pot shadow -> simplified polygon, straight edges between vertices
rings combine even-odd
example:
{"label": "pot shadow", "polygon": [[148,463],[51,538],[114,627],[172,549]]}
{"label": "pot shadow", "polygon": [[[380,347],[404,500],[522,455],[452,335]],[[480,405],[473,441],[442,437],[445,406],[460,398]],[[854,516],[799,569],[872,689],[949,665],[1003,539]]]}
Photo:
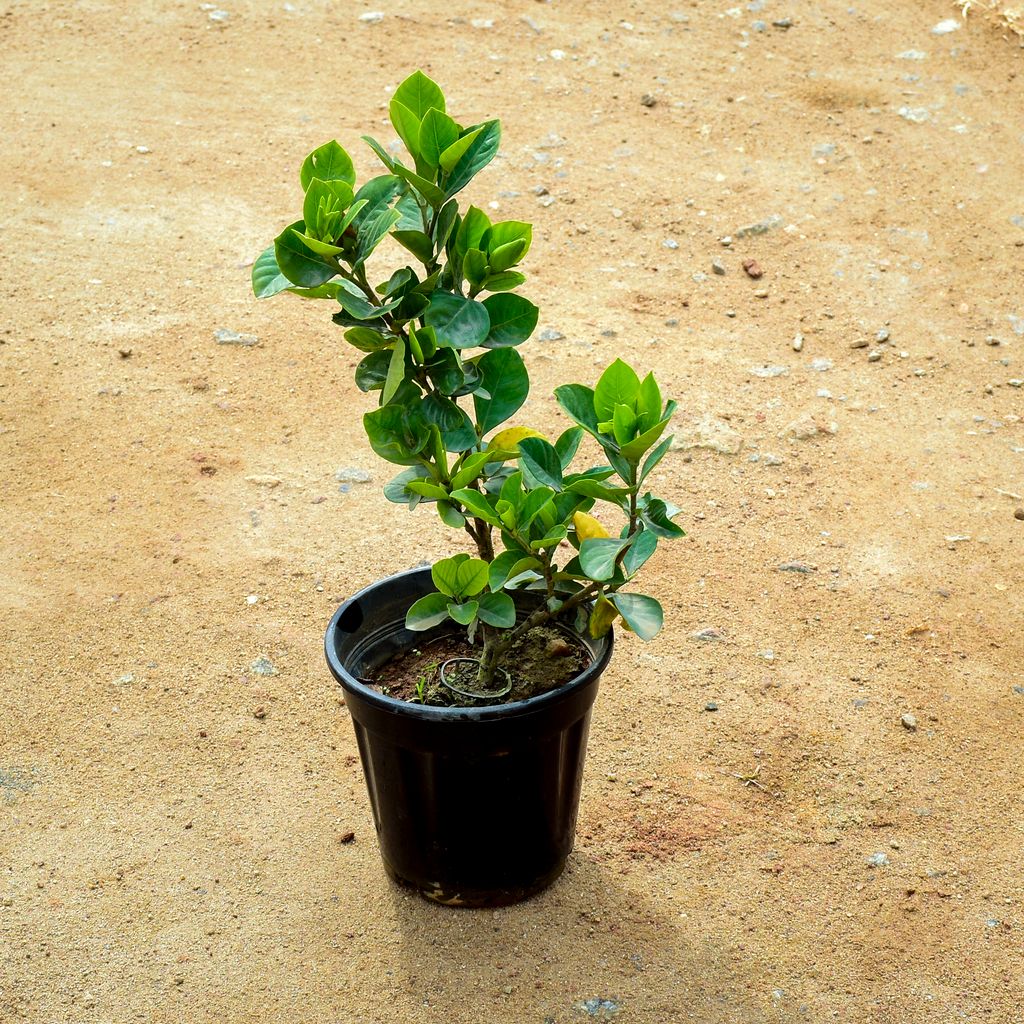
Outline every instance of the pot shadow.
{"label": "pot shadow", "polygon": [[599,862],[574,853],[560,879],[547,890],[522,903],[498,909],[475,910],[441,907],[394,883],[389,884],[399,940],[392,959],[395,1008],[407,999],[406,1012],[420,1020],[565,1024],[574,1021],[621,1019],[649,1023],[691,1020],[714,1024],[742,1020],[747,1024],[765,1021],[760,983],[708,936],[693,941],[692,926],[674,909],[669,894],[657,901],[650,895],[651,878],[639,871],[626,876]]}

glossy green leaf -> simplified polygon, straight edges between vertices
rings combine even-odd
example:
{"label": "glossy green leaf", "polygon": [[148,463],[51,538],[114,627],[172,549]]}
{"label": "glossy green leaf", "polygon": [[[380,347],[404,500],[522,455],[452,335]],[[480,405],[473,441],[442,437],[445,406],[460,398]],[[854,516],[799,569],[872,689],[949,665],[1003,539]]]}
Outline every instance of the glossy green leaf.
{"label": "glossy green leaf", "polygon": [[420,158],[433,169],[439,166],[441,154],[459,139],[459,130],[454,120],[441,110],[432,107],[424,114],[420,127],[419,136]]}
{"label": "glossy green leaf", "polygon": [[381,401],[383,405],[391,401],[397,391],[405,376],[406,366],[405,360],[406,350],[405,338],[399,337],[396,341],[392,352],[388,370],[382,392]]}
{"label": "glossy green leaf", "polygon": [[621,447],[621,456],[632,463],[636,463],[659,439],[671,420],[666,418]]}
{"label": "glossy green leaf", "polygon": [[472,454],[466,457],[451,479],[452,488],[464,488],[479,476],[488,462],[494,460],[494,456],[489,452],[485,451]]}
{"label": "glossy green leaf", "polygon": [[480,289],[488,275],[489,269],[486,255],[478,249],[470,248],[466,253],[463,263],[463,275],[474,289]]}
{"label": "glossy green leaf", "polygon": [[275,241],[275,258],[282,273],[291,283],[304,287],[316,287],[336,276],[337,270],[325,262],[325,258],[312,251],[300,238],[304,224],[299,221],[284,230]]}
{"label": "glossy green leaf", "polygon": [[478,346],[486,339],[490,326],[488,311],[482,303],[445,292],[436,292],[431,296],[430,305],[424,317],[426,324],[435,330],[439,345],[460,349]]}
{"label": "glossy green leaf", "polygon": [[487,593],[480,596],[478,615],[481,621],[496,628],[505,629],[512,628],[516,622],[516,611],[514,602],[508,594],[502,593]]}
{"label": "glossy green leaf", "polygon": [[452,169],[446,182],[446,192],[449,197],[453,196],[468,184],[476,174],[492,160],[499,148],[501,133],[500,124],[496,119],[480,125],[481,130]]}
{"label": "glossy green leaf", "polygon": [[353,188],[349,182],[342,180],[324,181],[314,177],[307,189],[303,205],[303,218],[308,236],[324,241],[332,240],[340,236],[341,232],[340,226],[344,211],[350,206],[354,198]]}
{"label": "glossy green leaf", "polygon": [[614,409],[612,420],[612,432],[617,444],[624,445],[633,439],[637,421],[636,413],[631,407],[617,403]]}
{"label": "glossy green leaf", "polygon": [[430,109],[436,109],[442,112],[446,110],[445,97],[440,87],[419,69],[409,76],[399,85],[394,94],[394,98],[403,104],[415,115],[418,120],[422,120]]}
{"label": "glossy green leaf", "polygon": [[461,604],[450,602],[447,607],[448,613],[452,619],[461,624],[468,626],[477,616],[479,605],[478,601],[472,600]]}
{"label": "glossy green leaf", "polygon": [[552,488],[543,485],[534,487],[526,491],[521,501],[517,503],[516,512],[516,526],[523,532],[541,512],[544,507],[550,502],[555,492]]}
{"label": "glossy green leaf", "polygon": [[303,190],[307,190],[314,179],[325,181],[339,180],[345,182],[350,186],[354,185],[356,177],[352,161],[348,154],[337,141],[332,140],[309,154],[304,161],[300,170],[300,180]]}
{"label": "glossy green leaf", "polygon": [[370,136],[364,135],[361,138],[373,151],[378,157],[387,169],[392,173],[396,164],[402,163],[393,156],[376,140]]}
{"label": "glossy green leaf", "polygon": [[479,440],[472,422],[466,412],[449,398],[431,393],[422,402],[420,409],[427,422],[435,424],[439,430],[447,452],[463,452],[474,446]]}
{"label": "glossy green leaf", "polygon": [[356,193],[353,205],[363,203],[353,223],[358,230],[366,221],[373,219],[385,207],[389,206],[408,186],[394,174],[384,174],[368,180]]}
{"label": "glossy green leaf", "polygon": [[428,470],[421,464],[402,471],[384,486],[383,491],[385,498],[392,503],[401,504],[409,504],[413,493],[408,490],[408,485],[415,481],[421,481],[429,476]]}
{"label": "glossy green leaf", "polygon": [[413,493],[432,500],[447,500],[449,496],[448,492],[444,488],[428,479],[411,479],[406,484],[406,489]]}
{"label": "glossy green leaf", "polygon": [[516,294],[502,293],[488,296],[482,303],[486,308],[489,316],[490,329],[483,346],[494,349],[517,346],[528,339],[536,327],[539,314],[538,308],[528,300]]}
{"label": "glossy green leaf", "polygon": [[584,433],[581,427],[572,427],[563,432],[556,441],[555,446],[563,475],[569,467],[579,447]]}
{"label": "glossy green leaf", "polygon": [[483,290],[494,292],[499,292],[508,291],[518,287],[525,282],[526,278],[524,274],[516,271],[507,271],[497,274],[490,274],[484,282]]}
{"label": "glossy green leaf", "polygon": [[375,304],[370,302],[359,287],[346,280],[340,280],[337,298],[338,303],[353,317],[358,320],[375,320],[397,307],[402,299],[395,299],[387,302]]}
{"label": "glossy green leaf", "polygon": [[525,480],[533,486],[542,485],[550,487],[555,491],[561,491],[563,484],[561,462],[555,447],[543,439],[535,437],[527,437],[519,442],[519,461]]}
{"label": "glossy green leaf", "polygon": [[488,262],[495,273],[505,272],[520,261],[526,250],[527,246],[525,241],[520,238],[500,247],[489,249]]}
{"label": "glossy green leaf", "polygon": [[422,264],[428,264],[433,257],[433,243],[429,236],[420,230],[393,230],[391,236],[418,259]]}
{"label": "glossy green leaf", "polygon": [[640,383],[635,371],[627,364],[620,359],[616,359],[604,372],[598,382],[594,392],[594,407],[598,421],[612,420],[615,406],[621,404],[633,408]]}
{"label": "glossy green leaf", "polygon": [[320,256],[332,257],[336,257],[342,254],[345,250],[341,247],[320,240],[303,233],[296,232],[300,241],[310,250]]}
{"label": "glossy green leaf", "polygon": [[638,483],[642,481],[660,462],[666,453],[670,450],[673,437],[669,437],[662,441],[654,451],[645,459],[638,478]]}
{"label": "glossy green leaf", "polygon": [[439,165],[443,171],[450,172],[456,165],[468,149],[483,131],[484,126],[480,125],[467,131],[451,144],[440,154]]}
{"label": "glossy green leaf", "polygon": [[524,252],[529,248],[532,242],[532,224],[524,222],[510,220],[506,221],[495,222],[492,226],[486,240],[487,251],[493,253],[498,249],[515,242],[523,242]]}
{"label": "glossy green leaf", "polygon": [[482,391],[486,391],[486,398],[479,390],[473,396],[477,424],[482,436],[512,416],[523,404],[529,392],[529,378],[522,358],[516,350],[511,348],[498,348],[486,353],[475,362],[482,375]]}
{"label": "glossy green leaf", "polygon": [[440,518],[447,526],[456,529],[462,529],[465,525],[465,517],[449,502],[439,500],[436,504],[437,511]]}
{"label": "glossy green leaf", "polygon": [[397,210],[384,207],[379,209],[373,216],[361,222],[357,234],[355,260],[354,266],[358,267],[363,264],[379,243],[388,233],[401,216]]}
{"label": "glossy green leaf", "polygon": [[451,498],[462,504],[473,517],[483,520],[493,526],[501,526],[500,521],[495,510],[485,496],[472,488],[460,488],[451,491]]}
{"label": "glossy green leaf", "polygon": [[622,566],[627,576],[632,576],[642,567],[653,554],[658,544],[658,536],[652,531],[644,529],[634,537],[633,541],[623,557]]}
{"label": "glossy green leaf", "polygon": [[415,631],[423,631],[434,627],[445,621],[449,617],[448,606],[448,598],[442,593],[431,593],[416,601],[408,610],[405,624],[407,629]]}
{"label": "glossy green leaf", "polygon": [[367,392],[382,389],[385,384],[392,357],[392,353],[386,349],[372,352],[359,362],[355,370],[355,382],[360,391]]}
{"label": "glossy green leaf", "polygon": [[658,601],[645,595],[617,592],[610,599],[630,629],[644,641],[650,641],[663,627],[663,610]]}
{"label": "glossy green leaf", "polygon": [[653,373],[649,373],[641,382],[637,397],[636,407],[638,415],[642,420],[642,429],[648,429],[661,418],[663,409],[661,392]]}
{"label": "glossy green leaf", "polygon": [[416,465],[419,461],[419,454],[430,440],[431,434],[417,409],[412,409],[393,402],[364,415],[363,423],[372,448],[382,459],[400,465]]}
{"label": "glossy green leaf", "polygon": [[441,208],[447,200],[444,192],[430,181],[413,171],[403,166],[396,166],[394,170],[395,175],[407,182],[435,209]]}
{"label": "glossy green leaf", "polygon": [[286,290],[293,285],[291,281],[282,274],[275,255],[275,245],[270,245],[254,263],[251,278],[254,295],[258,298],[267,298]]}
{"label": "glossy green leaf", "polygon": [[[389,105],[389,113],[392,124],[411,155],[417,159],[419,155],[419,142],[420,118],[396,97],[392,99]],[[398,164],[394,163],[391,169],[393,173],[398,170]]]}
{"label": "glossy green leaf", "polygon": [[466,252],[472,248],[480,248],[482,238],[491,225],[489,217],[481,210],[474,206],[470,206],[463,217],[455,237],[455,251],[459,257],[464,257]]}
{"label": "glossy green leaf", "polygon": [[478,558],[472,558],[463,552],[450,558],[437,561],[432,567],[432,579],[437,589],[453,598],[472,597],[481,592],[487,585],[488,573],[488,562]]}
{"label": "glossy green leaf", "polygon": [[628,545],[629,541],[612,538],[603,539],[592,538],[583,541],[580,547],[579,561],[584,572],[591,579],[597,581],[605,581],[611,579],[614,574],[618,555]]}
{"label": "glossy green leaf", "polygon": [[590,433],[596,435],[598,431],[597,426],[597,417],[595,413],[595,398],[593,390],[583,385],[577,384],[569,384],[555,388],[556,399],[559,405],[573,420]]}
{"label": "glossy green leaf", "polygon": [[645,495],[640,504],[642,518],[646,526],[660,537],[667,538],[672,538],[685,536],[685,531],[671,520],[680,510],[676,507],[661,499],[655,498],[649,495]]}
{"label": "glossy green leaf", "polygon": [[566,485],[568,491],[598,500],[608,501],[621,507],[630,493],[627,488],[616,488],[599,481],[588,478],[583,478]]}

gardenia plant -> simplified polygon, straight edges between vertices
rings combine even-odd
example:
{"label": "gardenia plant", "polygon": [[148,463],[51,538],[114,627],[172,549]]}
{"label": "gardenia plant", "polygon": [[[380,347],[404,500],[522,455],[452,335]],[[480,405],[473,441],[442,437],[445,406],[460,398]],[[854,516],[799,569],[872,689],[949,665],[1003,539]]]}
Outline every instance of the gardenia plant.
{"label": "gardenia plant", "polygon": [[[498,151],[501,127],[496,119],[464,128],[449,116],[441,89],[419,70],[399,85],[390,104],[390,119],[411,157],[411,167],[365,136],[387,171],[357,188],[352,159],[335,140],[309,154],[299,171],[304,197],[301,218],[287,227],[253,265],[253,292],[261,298],[284,292],[331,301],[347,342],[366,354],[354,372],[361,391],[379,393],[378,407],[364,416],[365,430],[377,456],[405,468],[383,489],[388,499],[411,508],[431,502],[443,522],[470,535],[477,557],[462,552],[432,565],[435,592],[414,603],[407,613],[407,628],[426,631],[450,618],[468,629],[470,641],[480,644],[478,693],[491,696],[502,657],[528,630],[558,618],[600,637],[618,620],[646,641],[663,626],[659,601],[628,588],[661,539],[683,535],[672,519],[679,509],[645,491],[643,483],[668,450],[672,438],[663,438],[676,403],[664,400],[653,374],[641,379],[629,365],[616,358],[593,387],[573,383],[556,388],[557,402],[575,424],[553,442],[531,427],[507,424],[529,396],[528,372],[516,347],[528,339],[538,323],[538,307],[516,292],[526,279],[517,268],[532,243],[532,225],[513,220],[492,222],[477,206],[461,211],[456,197]],[[366,262],[388,234],[415,259],[372,286]],[[580,471],[572,467],[578,448],[587,433],[598,443],[608,464]],[[519,618],[510,591],[536,592],[535,610]],[[597,505],[623,520],[614,536],[592,513]]]}

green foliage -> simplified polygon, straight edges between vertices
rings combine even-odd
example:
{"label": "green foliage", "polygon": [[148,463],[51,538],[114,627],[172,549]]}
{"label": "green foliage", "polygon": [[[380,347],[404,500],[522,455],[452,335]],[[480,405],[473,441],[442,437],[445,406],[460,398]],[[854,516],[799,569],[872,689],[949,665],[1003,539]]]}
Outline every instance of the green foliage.
{"label": "green foliage", "polygon": [[[409,156],[400,158],[369,136],[364,139],[386,172],[357,185],[353,161],[333,139],[308,155],[300,167],[301,217],[286,227],[252,266],[252,291],[261,299],[285,292],[330,302],[346,342],[362,353],[354,374],[359,390],[377,395],[378,407],[363,416],[369,444],[377,455],[403,469],[383,489],[388,501],[409,506],[432,505],[443,523],[470,533],[478,558],[462,553],[436,562],[431,570],[437,591],[415,602],[406,616],[409,630],[429,630],[451,619],[483,637],[481,684],[489,687],[497,658],[526,627],[559,615],[582,614],[593,636],[605,635],[616,620],[646,641],[662,627],[662,610],[655,599],[626,589],[663,540],[680,536],[675,506],[648,493],[642,485],[668,451],[672,439],[664,436],[674,410],[651,373],[642,378],[626,362],[616,358],[592,387],[574,382],[557,388],[554,396],[574,424],[553,442],[532,428],[507,424],[529,397],[529,375],[518,349],[536,329],[540,311],[518,290],[527,280],[518,267],[532,245],[532,225],[514,220],[494,221],[476,205],[460,211],[457,196],[493,158],[500,144],[501,128],[495,119],[464,127],[449,114],[442,90],[419,70],[398,86],[388,107],[392,125]],[[388,235],[406,260],[384,283],[371,286],[367,264]],[[587,435],[608,463],[579,471],[572,466]],[[535,591],[537,600],[518,614],[513,592]]]}

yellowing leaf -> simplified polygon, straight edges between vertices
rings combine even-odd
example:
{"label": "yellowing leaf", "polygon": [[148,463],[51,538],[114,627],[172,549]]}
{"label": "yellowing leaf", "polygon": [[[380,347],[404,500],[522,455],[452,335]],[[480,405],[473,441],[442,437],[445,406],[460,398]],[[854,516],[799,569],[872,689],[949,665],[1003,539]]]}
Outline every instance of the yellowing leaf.
{"label": "yellowing leaf", "polygon": [[589,630],[592,637],[599,638],[607,634],[618,613],[613,604],[602,595],[597,599],[589,620]]}
{"label": "yellowing leaf", "polygon": [[529,427],[520,426],[507,428],[494,435],[490,440],[487,447],[488,451],[505,452],[513,456],[518,454],[518,443],[528,437],[538,437],[546,440],[543,434]]}
{"label": "yellowing leaf", "polygon": [[586,513],[576,512],[573,516],[573,521],[578,539],[582,541],[595,538],[602,539],[611,536],[598,520]]}

